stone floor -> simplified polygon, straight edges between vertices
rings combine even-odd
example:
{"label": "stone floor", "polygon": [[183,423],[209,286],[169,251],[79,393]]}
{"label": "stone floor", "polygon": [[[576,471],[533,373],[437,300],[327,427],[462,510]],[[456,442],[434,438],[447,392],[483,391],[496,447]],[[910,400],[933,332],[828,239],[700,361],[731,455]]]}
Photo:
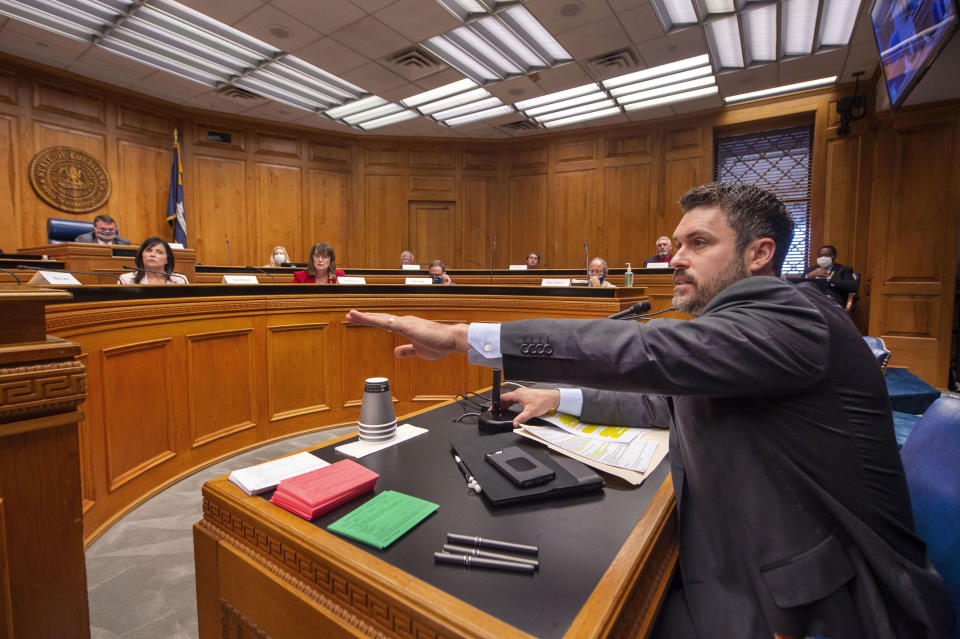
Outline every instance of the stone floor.
{"label": "stone floor", "polygon": [[92,639],[193,639],[198,636],[195,591],[192,527],[202,516],[201,486],[209,479],[335,438],[356,427],[343,427],[304,435],[269,444],[213,465],[181,481],[145,502],[114,525],[87,548],[86,558]]}

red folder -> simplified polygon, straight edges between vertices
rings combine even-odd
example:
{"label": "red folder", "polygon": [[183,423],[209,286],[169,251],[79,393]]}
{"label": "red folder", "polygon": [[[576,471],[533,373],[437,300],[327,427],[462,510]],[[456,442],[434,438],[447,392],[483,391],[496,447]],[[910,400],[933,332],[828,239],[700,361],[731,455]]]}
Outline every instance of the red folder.
{"label": "red folder", "polygon": [[373,489],[380,475],[351,460],[343,460],[322,468],[318,469],[281,481],[270,500],[274,504],[279,506],[309,521]]}

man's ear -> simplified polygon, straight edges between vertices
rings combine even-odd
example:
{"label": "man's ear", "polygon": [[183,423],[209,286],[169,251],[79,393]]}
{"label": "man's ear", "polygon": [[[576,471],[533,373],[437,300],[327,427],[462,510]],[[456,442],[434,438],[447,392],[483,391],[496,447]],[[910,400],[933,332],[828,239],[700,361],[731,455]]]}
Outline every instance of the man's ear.
{"label": "man's ear", "polygon": [[750,243],[747,248],[744,255],[746,267],[751,276],[773,274],[773,261],[776,248],[775,241],[771,238],[757,238]]}

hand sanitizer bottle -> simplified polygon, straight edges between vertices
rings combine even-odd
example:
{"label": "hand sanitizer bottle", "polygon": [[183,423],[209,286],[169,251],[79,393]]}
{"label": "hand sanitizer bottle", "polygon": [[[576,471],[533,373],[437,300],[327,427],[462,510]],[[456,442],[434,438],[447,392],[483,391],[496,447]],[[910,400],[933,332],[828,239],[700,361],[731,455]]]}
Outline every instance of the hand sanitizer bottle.
{"label": "hand sanitizer bottle", "polygon": [[627,268],[624,274],[624,283],[625,287],[633,287],[633,279],[634,275],[631,269],[631,264],[627,262]]}

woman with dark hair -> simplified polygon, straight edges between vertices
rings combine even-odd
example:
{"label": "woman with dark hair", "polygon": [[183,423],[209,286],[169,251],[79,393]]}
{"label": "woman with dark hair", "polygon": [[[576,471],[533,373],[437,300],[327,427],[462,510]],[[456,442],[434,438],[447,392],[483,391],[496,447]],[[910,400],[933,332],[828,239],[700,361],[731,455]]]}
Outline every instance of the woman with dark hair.
{"label": "woman with dark hair", "polygon": [[306,271],[295,271],[293,275],[293,283],[337,283],[337,278],[345,273],[341,270],[336,269],[335,253],[333,247],[325,242],[318,242],[311,247],[310,258]]}
{"label": "woman with dark hair", "polygon": [[140,245],[135,258],[136,270],[121,275],[118,279],[118,284],[189,284],[187,278],[182,274],[174,272],[174,254],[168,243],[160,237],[150,237]]}

